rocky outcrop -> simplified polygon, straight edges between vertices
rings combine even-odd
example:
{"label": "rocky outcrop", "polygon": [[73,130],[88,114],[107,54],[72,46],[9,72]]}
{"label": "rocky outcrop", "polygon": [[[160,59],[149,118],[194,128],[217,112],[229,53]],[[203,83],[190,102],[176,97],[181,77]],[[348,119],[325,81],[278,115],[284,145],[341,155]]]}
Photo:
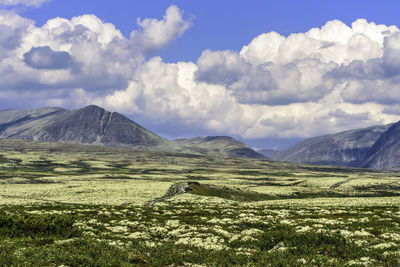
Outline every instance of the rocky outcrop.
{"label": "rocky outcrop", "polygon": [[173,197],[181,194],[186,193],[193,190],[191,186],[195,185],[199,185],[199,183],[197,182],[183,182],[172,185],[168,190],[167,193],[163,196],[154,200],[150,201],[145,204],[148,206],[153,206],[155,203],[164,201]]}

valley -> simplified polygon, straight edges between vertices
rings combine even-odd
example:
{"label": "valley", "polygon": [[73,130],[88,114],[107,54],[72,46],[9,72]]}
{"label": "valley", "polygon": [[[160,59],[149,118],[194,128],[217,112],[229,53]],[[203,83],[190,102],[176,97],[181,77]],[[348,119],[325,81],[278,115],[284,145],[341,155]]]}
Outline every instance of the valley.
{"label": "valley", "polygon": [[[400,172],[279,162],[260,159],[216,156],[85,145],[50,143],[9,139],[0,139],[0,265],[13,265],[30,263],[38,265],[103,265],[107,266],[126,265],[138,266],[149,265],[230,265],[288,265],[292,266],[311,265],[337,266],[352,265],[397,265],[400,253],[400,197]],[[165,195],[170,187],[181,182],[192,182],[192,187],[186,192],[150,205],[146,204]]]}

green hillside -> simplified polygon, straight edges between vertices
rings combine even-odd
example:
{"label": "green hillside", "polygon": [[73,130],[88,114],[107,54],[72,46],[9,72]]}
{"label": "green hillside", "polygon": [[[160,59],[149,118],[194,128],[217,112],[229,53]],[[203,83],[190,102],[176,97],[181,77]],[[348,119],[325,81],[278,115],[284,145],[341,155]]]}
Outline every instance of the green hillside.
{"label": "green hillside", "polygon": [[173,141],[183,147],[204,155],[221,155],[227,157],[255,158],[260,159],[267,158],[259,153],[253,150],[248,147],[243,143],[238,141],[231,137],[225,136],[209,136],[207,137],[198,137],[186,139],[178,139]]}

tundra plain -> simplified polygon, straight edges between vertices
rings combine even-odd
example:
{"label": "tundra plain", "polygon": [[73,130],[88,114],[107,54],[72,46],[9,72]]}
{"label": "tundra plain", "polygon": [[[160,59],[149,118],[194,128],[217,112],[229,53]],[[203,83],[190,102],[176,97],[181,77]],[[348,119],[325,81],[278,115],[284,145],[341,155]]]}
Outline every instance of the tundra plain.
{"label": "tundra plain", "polygon": [[[167,153],[137,150],[0,139],[0,265],[31,265],[54,266],[64,265],[109,266],[346,266],[399,266],[400,259],[400,172],[286,163],[263,160]],[[190,191],[147,206],[149,201],[162,197],[171,186],[181,182],[197,182]]]}

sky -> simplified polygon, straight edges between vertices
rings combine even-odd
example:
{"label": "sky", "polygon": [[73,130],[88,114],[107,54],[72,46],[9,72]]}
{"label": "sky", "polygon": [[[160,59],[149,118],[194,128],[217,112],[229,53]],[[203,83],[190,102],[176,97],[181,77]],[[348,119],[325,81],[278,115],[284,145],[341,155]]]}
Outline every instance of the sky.
{"label": "sky", "polygon": [[154,132],[169,139],[210,135],[230,135],[253,147],[283,149],[305,138],[357,128],[400,121],[400,18],[397,14],[400,9],[400,1],[369,1],[361,0],[343,1],[285,0],[281,1],[251,0],[247,1],[127,0],[106,1],[72,0],[0,0],[0,109],[16,109],[55,106],[73,109],[96,103],[108,110],[120,112]]}

